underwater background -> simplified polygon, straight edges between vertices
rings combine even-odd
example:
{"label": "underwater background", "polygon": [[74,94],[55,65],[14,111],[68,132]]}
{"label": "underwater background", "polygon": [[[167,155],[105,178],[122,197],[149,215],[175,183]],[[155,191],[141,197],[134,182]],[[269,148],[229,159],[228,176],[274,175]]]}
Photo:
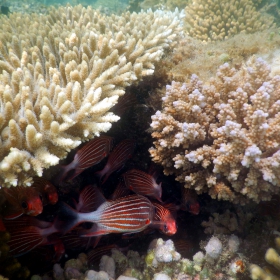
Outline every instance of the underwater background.
{"label": "underwater background", "polygon": [[124,280],[273,279],[280,279],[280,14],[280,2],[264,0],[74,0],[70,1],[44,0],[0,1],[0,268],[0,279],[64,280],[73,279]]}

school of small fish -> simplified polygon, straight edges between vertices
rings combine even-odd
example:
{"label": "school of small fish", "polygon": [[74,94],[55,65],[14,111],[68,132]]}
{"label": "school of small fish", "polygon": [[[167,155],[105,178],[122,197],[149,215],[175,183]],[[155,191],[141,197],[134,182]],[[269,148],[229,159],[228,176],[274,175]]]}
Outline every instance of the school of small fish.
{"label": "school of small fish", "polygon": [[[32,187],[24,187],[4,188],[0,189],[0,195],[5,198],[3,216],[0,220],[0,231],[8,231],[11,237],[8,243],[11,255],[18,257],[41,248],[52,246],[53,262],[58,262],[69,248],[80,248],[91,249],[98,246],[100,239],[112,234],[120,234],[124,238],[132,238],[140,233],[146,234],[156,230],[163,234],[170,236],[176,234],[177,230],[176,215],[179,209],[187,211],[197,216],[200,206],[194,193],[182,189],[182,199],[179,205],[173,202],[162,201],[162,183],[157,183],[157,178],[152,172],[140,170],[135,167],[122,171],[127,161],[132,157],[136,144],[133,139],[124,139],[114,146],[114,139],[109,136],[103,135],[88,142],[77,150],[72,161],[65,165],[60,167],[60,172],[57,180],[51,182],[43,178],[35,177]],[[90,170],[91,183],[80,187],[78,195],[72,194],[65,194],[60,189],[60,185],[66,183],[79,184],[79,179],[86,170]],[[103,252],[117,246],[113,243],[90,251],[89,259],[93,261]],[[106,181],[110,186],[111,194],[105,197],[103,188]],[[109,179],[112,174],[117,174],[118,181],[115,185]],[[91,168],[101,163],[104,167],[91,173]]]}

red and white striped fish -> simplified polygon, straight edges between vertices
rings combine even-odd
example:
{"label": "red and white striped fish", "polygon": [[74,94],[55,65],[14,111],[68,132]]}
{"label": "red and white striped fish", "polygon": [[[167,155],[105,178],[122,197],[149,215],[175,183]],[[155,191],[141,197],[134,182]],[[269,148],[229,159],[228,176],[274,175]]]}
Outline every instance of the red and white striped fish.
{"label": "red and white striped fish", "polygon": [[48,204],[52,204],[53,205],[57,203],[58,199],[58,194],[55,186],[47,180],[41,177],[34,177],[33,179],[33,183],[31,187],[33,187],[38,190],[42,197],[42,201],[43,205],[44,206]]}
{"label": "red and white striped fish", "polygon": [[88,185],[80,192],[79,197],[79,201],[77,204],[75,201],[75,207],[76,211],[80,212],[85,213],[91,212],[96,210],[99,205],[99,198],[97,194],[96,189],[97,187],[94,185]]}
{"label": "red and white striped fish", "polygon": [[173,235],[177,232],[177,228],[176,221],[170,210],[166,208],[162,205],[156,202],[152,202],[155,207],[156,211],[153,223],[152,222],[152,227],[156,227],[157,228],[165,234],[168,235]]}
{"label": "red and white striped fish", "polygon": [[54,239],[50,239],[51,235],[58,232],[56,228],[54,227],[54,223],[38,220],[36,218],[24,216],[12,221],[6,221],[5,224],[6,227],[11,236],[10,240],[8,242],[10,249],[10,253],[14,256],[20,256],[27,253],[31,251],[35,248],[39,246],[50,244],[56,244],[61,241],[56,237]]}
{"label": "red and white striped fish", "polygon": [[88,259],[88,263],[91,265],[99,265],[102,256],[107,255],[111,255],[112,251],[112,249],[116,249],[119,251],[124,252],[128,251],[128,247],[119,247],[118,245],[114,244],[107,244],[109,245],[105,245],[99,246],[95,248],[87,253]]}
{"label": "red and white striped fish", "polygon": [[88,249],[91,247],[95,247],[96,241],[95,242],[95,237],[83,238],[82,239],[79,235],[79,228],[76,228],[76,229],[69,232],[61,237],[62,241],[66,248],[71,250],[84,249],[84,247],[86,251]]}
{"label": "red and white striped fish", "polygon": [[101,171],[94,173],[98,176],[99,176],[102,181],[102,185],[104,183],[113,172],[121,169],[124,165],[127,160],[132,156],[135,146],[135,141],[131,139],[126,139],[122,141],[113,149],[113,150],[109,156],[108,159],[106,166]]}
{"label": "red and white striped fish", "polygon": [[4,216],[5,219],[14,219],[19,217],[24,214],[31,216],[36,216],[42,213],[43,209],[42,197],[40,193],[37,189],[33,187],[28,187],[18,186],[16,187],[6,188],[2,188],[0,195],[4,196],[8,203],[6,212]]}
{"label": "red and white striped fish", "polygon": [[65,204],[63,204],[58,215],[56,226],[60,231],[67,232],[83,222],[89,222],[94,223],[92,228],[80,235],[85,237],[105,235],[111,233],[125,233],[140,232],[149,226],[152,222],[154,218],[155,210],[150,200],[143,196],[137,195],[131,195],[129,196],[123,197],[113,201],[105,201],[96,209],[98,210],[88,213],[80,213]]}
{"label": "red and white striped fish", "polygon": [[127,196],[131,194],[131,192],[128,188],[127,189],[123,180],[120,180],[116,188],[110,198],[111,200],[115,200],[121,197],[123,197]]}
{"label": "red and white striped fish", "polygon": [[71,180],[73,179],[86,169],[92,166],[97,164],[108,155],[112,147],[113,143],[113,138],[108,136],[99,136],[101,137],[95,138],[87,143],[81,148],[77,151],[73,160],[69,165],[63,166],[63,171],[60,180],[62,181],[66,179]]}
{"label": "red and white striped fish", "polygon": [[122,176],[124,180],[126,187],[136,193],[142,195],[157,199],[157,200],[161,202],[162,190],[161,183],[157,185],[155,178],[147,173],[137,169],[133,169],[124,173]]}

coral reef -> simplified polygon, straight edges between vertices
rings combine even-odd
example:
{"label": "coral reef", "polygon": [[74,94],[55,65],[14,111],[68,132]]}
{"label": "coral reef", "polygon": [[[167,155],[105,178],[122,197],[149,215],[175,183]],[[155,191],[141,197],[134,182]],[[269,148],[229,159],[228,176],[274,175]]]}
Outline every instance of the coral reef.
{"label": "coral reef", "polygon": [[210,78],[215,75],[218,68],[223,63],[227,62],[236,67],[240,67],[242,63],[248,59],[253,55],[261,56],[270,63],[278,64],[278,72],[272,70],[273,73],[279,74],[279,50],[277,46],[280,44],[280,36],[277,29],[271,29],[249,34],[244,34],[242,33],[223,41],[215,41],[204,44],[200,40],[187,36],[181,38],[171,54],[167,56],[160,62],[162,71],[165,70],[167,73],[169,81],[176,80],[174,81],[186,82],[192,74],[199,74],[199,78],[203,81],[206,81]]}
{"label": "coral reef", "polygon": [[277,280],[279,279],[280,267],[280,256],[278,253],[280,250],[280,237],[275,238],[276,251],[274,248],[270,248],[266,251],[265,258],[265,259],[270,266],[263,269],[257,265],[253,264],[250,265],[251,279],[256,280]]}
{"label": "coral reef", "polygon": [[189,0],[150,0],[145,0],[137,4],[143,9],[147,9],[152,8],[154,9],[158,7],[159,8],[171,9],[172,10],[176,8],[182,9],[185,8]]}
{"label": "coral reef", "polygon": [[[112,250],[112,257],[115,261],[116,267],[116,277],[132,277],[139,280],[152,280],[164,279],[168,280],[183,279],[243,279],[239,277],[247,274],[247,260],[239,252],[240,239],[234,235],[229,236],[219,235],[211,238],[206,242],[202,242],[201,246],[202,250],[196,253],[192,260],[181,258],[181,255],[177,252],[172,240],[154,239],[150,244],[147,254],[140,257],[137,252],[129,251],[127,256],[115,249]],[[225,277],[232,277],[230,278],[214,278],[218,275]],[[143,257],[146,262],[143,263]]]}
{"label": "coral reef", "polygon": [[246,227],[252,218],[253,218],[253,214],[238,207],[236,211],[232,212],[228,209],[223,213],[222,214],[216,213],[211,214],[208,221],[203,221],[201,225],[205,228],[204,232],[207,234],[229,234],[233,232],[243,232]]}
{"label": "coral reef", "polygon": [[230,0],[231,1],[223,0],[200,0],[194,1],[185,7],[187,29],[190,35],[198,39],[206,42],[226,39],[241,32],[248,33],[252,33],[258,31],[267,29],[273,26],[273,17],[267,15],[263,15],[256,10],[255,1],[251,0],[236,0],[238,1]]}
{"label": "coral reef", "polygon": [[109,110],[118,102],[118,97],[124,94],[124,88],[143,77],[153,73],[154,63],[160,59],[165,48],[172,45],[180,32],[179,12],[148,11],[137,14],[126,13],[121,16],[106,16],[88,7],[77,6],[51,9],[50,15],[20,15],[16,13],[0,18],[0,96],[1,106],[0,112],[1,142],[0,183],[5,186],[28,185],[32,183],[32,176],[42,176],[43,169],[56,164],[71,150],[81,143],[109,130],[112,123],[120,119]]}
{"label": "coral reef", "polygon": [[248,272],[248,261],[245,256],[240,253],[240,246],[241,240],[235,235],[216,235],[218,236],[213,236],[206,242],[203,241],[201,244],[201,248],[205,250],[205,253],[202,251],[197,252],[193,257],[193,261],[191,263],[188,259],[188,268],[197,272],[199,272],[200,276],[210,279],[242,279],[247,276]]}
{"label": "coral reef", "polygon": [[280,143],[279,132],[279,110],[280,98],[279,91],[280,76],[271,76],[269,65],[262,59],[253,57],[240,70],[230,67],[228,63],[223,64],[218,70],[215,78],[210,79],[208,83],[201,82],[197,76],[193,75],[189,83],[182,84],[174,82],[166,87],[166,94],[163,98],[163,109],[152,116],[152,136],[155,140],[154,145],[150,150],[153,161],[162,165],[166,175],[175,174],[178,181],[185,184],[186,188],[195,189],[199,194],[207,192],[212,198],[221,199],[243,204],[252,201],[270,200],[273,194],[279,193],[279,147]]}

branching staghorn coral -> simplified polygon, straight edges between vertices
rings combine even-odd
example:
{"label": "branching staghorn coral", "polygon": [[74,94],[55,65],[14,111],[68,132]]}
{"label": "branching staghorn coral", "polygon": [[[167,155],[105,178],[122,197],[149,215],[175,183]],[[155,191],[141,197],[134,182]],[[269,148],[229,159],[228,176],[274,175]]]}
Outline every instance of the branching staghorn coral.
{"label": "branching staghorn coral", "polygon": [[72,149],[76,147],[83,141],[89,140],[110,129],[112,123],[120,118],[109,111],[118,102],[118,97],[124,94],[124,88],[145,76],[153,73],[154,63],[160,59],[165,49],[174,43],[181,30],[178,12],[157,12],[126,13],[121,16],[106,16],[89,8],[75,7],[62,7],[56,10],[52,9],[49,15],[31,15],[11,14],[9,18],[3,16],[0,20],[0,157],[0,184],[6,186],[32,184],[32,176],[42,176],[43,169],[56,164]]}
{"label": "branching staghorn coral", "polygon": [[231,67],[226,63],[219,68],[215,78],[211,78],[208,83],[202,83],[196,75],[192,76],[189,83],[182,84],[174,82],[166,87],[166,94],[163,98],[162,111],[158,111],[152,117],[151,129],[155,147],[149,149],[153,161],[162,164],[166,175],[175,174],[178,181],[184,184],[186,188],[194,189],[199,193],[207,193],[213,198],[225,200],[243,204],[252,200],[258,202],[262,200],[270,200],[272,195],[280,192],[280,112],[280,76],[270,76],[270,66],[260,58],[253,58],[239,70]]}
{"label": "branching staghorn coral", "polygon": [[187,5],[185,9],[186,17],[185,16],[188,31],[190,36],[206,42],[226,39],[242,32],[247,33],[252,33],[270,28],[275,25],[273,23],[273,18],[267,15],[263,15],[256,10],[256,4],[260,1],[246,0],[193,0],[191,4]]}

